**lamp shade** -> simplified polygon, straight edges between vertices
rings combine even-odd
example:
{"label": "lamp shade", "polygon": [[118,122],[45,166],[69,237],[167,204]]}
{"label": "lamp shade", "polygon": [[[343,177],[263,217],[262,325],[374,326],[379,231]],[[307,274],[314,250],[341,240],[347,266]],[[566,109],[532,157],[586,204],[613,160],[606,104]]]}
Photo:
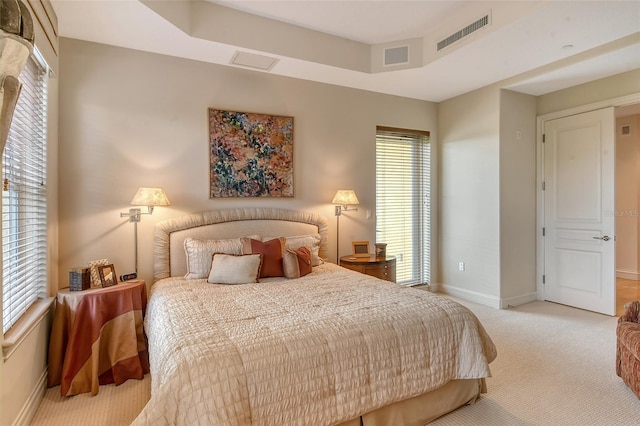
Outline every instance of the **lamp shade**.
{"label": "lamp shade", "polygon": [[359,201],[354,191],[355,190],[338,190],[333,199],[331,204],[348,205],[354,205],[359,204]]}
{"label": "lamp shade", "polygon": [[137,191],[130,203],[131,205],[144,206],[169,206],[170,204],[165,192],[162,188],[150,188],[140,187]]}

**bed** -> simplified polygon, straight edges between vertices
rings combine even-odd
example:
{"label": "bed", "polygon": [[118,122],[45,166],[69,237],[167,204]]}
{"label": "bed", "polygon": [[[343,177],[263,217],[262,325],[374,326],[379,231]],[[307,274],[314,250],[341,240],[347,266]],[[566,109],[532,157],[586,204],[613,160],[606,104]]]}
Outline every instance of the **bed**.
{"label": "bed", "polygon": [[[496,356],[495,346],[475,316],[469,310],[450,299],[421,290],[409,288],[358,273],[321,260],[327,258],[327,219],[313,213],[279,209],[249,208],[211,211],[157,223],[154,233],[154,279],[144,326],[148,336],[152,386],[151,398],[133,425],[185,424],[248,425],[421,425],[474,400],[486,390],[485,378],[490,376],[489,364]],[[284,236],[283,245],[311,241],[314,264],[312,272],[299,278],[261,278],[259,282],[239,285],[211,284],[205,278],[194,276],[192,241],[207,242],[229,241],[245,236],[264,241]]]}

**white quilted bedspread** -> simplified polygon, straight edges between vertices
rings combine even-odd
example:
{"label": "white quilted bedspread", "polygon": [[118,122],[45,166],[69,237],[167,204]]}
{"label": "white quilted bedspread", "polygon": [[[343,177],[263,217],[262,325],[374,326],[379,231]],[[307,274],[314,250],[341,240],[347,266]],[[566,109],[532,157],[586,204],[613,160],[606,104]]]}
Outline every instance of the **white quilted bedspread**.
{"label": "white quilted bedspread", "polygon": [[379,280],[329,264],[314,268],[313,273],[297,280],[264,280],[260,283],[240,285],[212,285],[203,280],[184,281],[175,277],[159,281],[153,287],[146,318],[152,378],[152,398],[137,419],[134,425],[327,425],[339,423],[386,405],[433,390],[454,379],[490,377],[489,363],[497,356],[495,346],[477,319],[468,309],[446,298]]}

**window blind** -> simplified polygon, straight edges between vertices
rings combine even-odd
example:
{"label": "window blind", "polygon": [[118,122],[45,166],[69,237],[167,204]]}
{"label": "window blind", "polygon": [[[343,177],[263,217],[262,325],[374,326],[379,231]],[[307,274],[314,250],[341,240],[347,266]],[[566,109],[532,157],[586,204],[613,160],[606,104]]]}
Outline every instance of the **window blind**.
{"label": "window blind", "polygon": [[378,127],[376,135],[376,242],[387,243],[386,254],[396,256],[396,282],[408,285],[422,284],[430,282],[430,148],[428,132],[424,132]]}
{"label": "window blind", "polygon": [[28,61],[20,77],[22,88],[17,103],[3,156],[2,227],[3,279],[2,292],[3,334],[13,325],[39,297],[47,297],[47,196],[46,173],[47,108],[46,65],[37,57],[37,51]]}

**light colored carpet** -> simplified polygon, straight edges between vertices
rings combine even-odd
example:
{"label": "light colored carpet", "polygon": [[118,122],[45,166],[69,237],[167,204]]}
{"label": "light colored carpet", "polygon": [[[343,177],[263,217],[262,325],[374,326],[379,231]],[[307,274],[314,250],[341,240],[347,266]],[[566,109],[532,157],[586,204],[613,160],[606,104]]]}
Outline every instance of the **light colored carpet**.
{"label": "light colored carpet", "polygon": [[565,425],[569,426],[598,425],[640,425],[640,402],[615,373],[615,331],[618,317],[610,317],[548,302],[534,302],[508,310],[497,310],[455,299],[471,309],[480,319],[497,346],[499,356],[491,365],[493,377],[487,379],[488,393],[480,398],[474,405],[463,407],[433,422],[436,426],[467,425]]}
{"label": "light colored carpet", "polygon": [[[498,310],[459,300],[478,316],[498,347],[498,357],[491,365],[493,376],[487,380],[488,394],[484,395],[473,405],[463,407],[435,421],[431,425],[444,426],[474,425],[478,426],[559,425],[575,426],[596,425],[640,425],[640,402],[615,374],[615,330],[617,319],[546,302],[535,302],[509,310]],[[49,389],[31,425],[127,425],[134,419],[149,398],[150,380],[147,375],[143,381],[130,380],[120,386],[102,386],[97,396],[80,395],[64,399],[59,396],[59,387]]]}
{"label": "light colored carpet", "polygon": [[151,381],[150,376],[146,375],[143,380],[129,380],[119,386],[111,385],[100,386],[98,395],[92,397],[89,393],[68,397],[60,397],[60,386],[48,389],[31,424],[45,426],[122,426],[129,425],[137,416],[149,399]]}

